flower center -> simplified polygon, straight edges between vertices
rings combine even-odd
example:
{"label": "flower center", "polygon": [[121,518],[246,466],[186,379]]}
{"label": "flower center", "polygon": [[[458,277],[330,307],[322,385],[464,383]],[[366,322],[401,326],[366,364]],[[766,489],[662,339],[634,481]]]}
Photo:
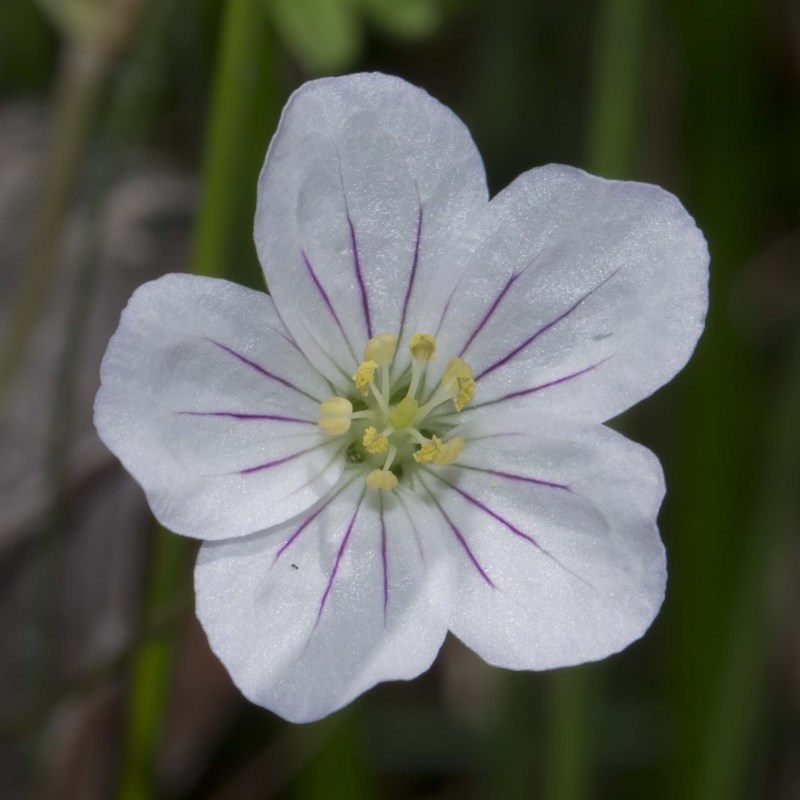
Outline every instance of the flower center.
{"label": "flower center", "polygon": [[461,435],[446,439],[449,426],[441,408],[452,401],[456,413],[460,411],[473,397],[475,382],[471,367],[459,357],[451,359],[437,387],[429,392],[425,388],[428,365],[435,357],[436,337],[426,333],[415,333],[410,341],[411,368],[392,380],[391,369],[397,346],[396,336],[383,332],[369,340],[364,351],[364,359],[353,376],[355,391],[352,398],[336,396],[320,404],[319,426],[329,436],[346,436],[351,440],[346,452],[349,461],[374,467],[366,476],[367,487],[376,490],[391,491],[397,486],[399,477],[415,464],[451,465],[464,449],[465,441]]}

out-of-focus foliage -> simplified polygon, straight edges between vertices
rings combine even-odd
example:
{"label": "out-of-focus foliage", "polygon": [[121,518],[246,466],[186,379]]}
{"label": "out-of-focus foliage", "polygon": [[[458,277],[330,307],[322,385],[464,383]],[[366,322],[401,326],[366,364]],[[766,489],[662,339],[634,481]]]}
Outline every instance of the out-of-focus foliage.
{"label": "out-of-focus foliage", "polygon": [[366,33],[365,23],[372,22],[393,36],[414,40],[431,35],[441,23],[442,0],[264,0],[278,32],[285,44],[310,74],[319,74],[349,69],[362,53]]}
{"label": "out-of-focus foliage", "polygon": [[[671,3],[609,0],[544,3],[497,0],[1,0],[0,25],[0,346],[19,368],[0,376],[0,575],[0,661],[0,796],[201,798],[542,797],[552,800],[629,797],[699,800],[794,799],[800,790],[800,640],[797,629],[800,510],[800,29],[794,0],[683,0]],[[614,178],[654,181],[679,195],[709,239],[712,260],[711,311],[697,354],[681,377],[616,424],[659,453],[669,488],[660,521],[671,567],[665,608],[646,638],[605,663],[556,674],[509,674],[487,667],[451,640],[430,673],[412,683],[380,686],[331,719],[303,727],[290,726],[242,700],[208,649],[190,611],[191,554],[154,527],[139,491],[94,437],[90,414],[100,356],[132,289],[158,273],[187,269],[261,285],[250,233],[258,169],[284,100],[301,81],[324,73],[358,69],[394,72],[425,88],[464,117],[480,148],[495,192],[523,170],[550,161],[573,163]]]}

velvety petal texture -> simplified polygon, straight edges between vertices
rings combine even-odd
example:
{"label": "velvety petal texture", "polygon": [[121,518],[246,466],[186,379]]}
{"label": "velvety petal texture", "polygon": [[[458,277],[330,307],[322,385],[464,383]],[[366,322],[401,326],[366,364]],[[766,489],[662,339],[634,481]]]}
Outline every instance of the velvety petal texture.
{"label": "velvety petal texture", "polygon": [[708,251],[703,236],[678,200],[666,191],[648,184],[605,180],[570,167],[551,165],[526,172],[492,200],[455,259],[466,262],[466,270],[448,302],[439,327],[440,350],[460,355],[473,367],[478,385],[474,404],[503,402],[506,409],[524,402],[532,413],[551,411],[601,422],[620,413],[667,382],[688,361],[703,328],[707,305]]}
{"label": "velvety petal texture", "polygon": [[[260,177],[254,236],[268,285],[284,322],[311,361],[332,380],[345,383],[360,360],[366,340],[379,333],[411,334],[433,278],[473,217],[486,207],[487,192],[482,161],[466,128],[452,112],[424,92],[396,78],[378,74],[363,74],[340,78],[327,78],[305,84],[289,99]],[[450,286],[458,276],[451,266]]]}
{"label": "velvety petal texture", "polygon": [[308,508],[335,485],[344,467],[340,444],[321,433],[317,423],[320,402],[331,394],[327,382],[313,369],[288,336],[268,296],[222,280],[184,275],[169,275],[140,287],[130,300],[104,358],[94,420],[100,436],[143,487],[156,518],[171,530],[206,540],[249,534],[287,519]]}
{"label": "velvety petal texture", "polygon": [[618,651],[643,634],[662,605],[666,579],[665,557],[655,520],[665,491],[661,468],[653,454],[604,426],[565,423],[563,418],[542,416],[532,420],[517,413],[482,420],[462,429],[469,442],[459,461],[446,471],[430,470],[420,478],[438,512],[452,560],[454,596],[450,630],[491,664],[518,669],[546,669],[599,659]]}
{"label": "velvety petal texture", "polygon": [[439,537],[430,536],[430,511],[413,496],[367,493],[362,476],[349,476],[342,486],[303,516],[253,536],[202,546],[195,573],[197,612],[215,652],[226,665],[238,687],[250,699],[294,722],[316,720],[339,708],[379,681],[413,678],[430,666],[445,637],[451,605],[448,563]]}
{"label": "velvety petal texture", "polygon": [[100,435],[144,489],[154,513],[167,528],[203,539],[195,574],[197,613],[212,646],[246,697],[292,721],[319,720],[380,681],[412,678],[430,665],[449,629],[489,663],[515,669],[546,669],[594,660],[615,653],[642,635],[661,607],[666,583],[665,556],[656,524],[665,484],[656,456],[601,424],[666,383],[687,361],[703,328],[707,301],[708,249],[694,222],[674,196],[654,186],[605,180],[556,164],[528,171],[489,202],[481,159],[462,121],[422,90],[387,75],[363,74],[309,82],[291,95],[260,176],[254,238],[272,297],[219,280],[173,274],[139,288],[127,307],[103,361],[95,418]]}

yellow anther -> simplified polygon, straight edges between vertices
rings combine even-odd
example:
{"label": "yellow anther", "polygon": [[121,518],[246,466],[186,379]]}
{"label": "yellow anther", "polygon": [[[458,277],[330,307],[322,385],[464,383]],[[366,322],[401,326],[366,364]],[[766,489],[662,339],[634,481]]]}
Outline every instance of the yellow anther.
{"label": "yellow anther", "polygon": [[364,362],[372,361],[378,366],[382,366],[389,363],[394,356],[396,350],[397,342],[396,336],[388,333],[383,333],[370,339],[364,350]]}
{"label": "yellow anther", "polygon": [[398,481],[396,476],[390,470],[381,470],[375,469],[368,474],[366,478],[366,483],[369,488],[375,490],[390,491],[397,487]]}
{"label": "yellow anther", "polygon": [[362,396],[366,396],[369,391],[369,386],[373,380],[374,374],[378,366],[376,362],[372,360],[367,360],[358,366],[357,372],[352,377],[358,390]]}
{"label": "yellow anther", "polygon": [[414,460],[420,463],[434,463],[438,455],[442,449],[442,443],[438,436],[433,435],[430,442],[420,447],[413,455]]}
{"label": "yellow anther", "polygon": [[436,348],[436,340],[433,335],[425,333],[415,333],[410,340],[409,349],[411,355],[414,360],[422,362],[428,362],[432,360],[435,354]]}
{"label": "yellow anther", "polygon": [[389,421],[393,428],[398,429],[404,428],[413,424],[419,410],[419,404],[417,400],[412,397],[406,396],[393,409],[389,417]]}
{"label": "yellow anther", "polygon": [[465,441],[463,436],[457,436],[442,444],[438,452],[433,460],[433,464],[444,466],[453,464],[465,447]]}
{"label": "yellow anther", "polygon": [[456,356],[449,363],[443,375],[441,383],[451,394],[457,413],[473,398],[475,382],[472,370],[466,362]]}
{"label": "yellow anther", "polygon": [[325,434],[330,435],[340,435],[345,433],[351,428],[352,403],[344,397],[333,397],[328,400],[320,404],[320,408],[321,416],[318,423]]}
{"label": "yellow anther", "polygon": [[444,442],[434,434],[428,443],[421,446],[413,455],[414,460],[420,463],[432,463],[436,465],[445,466],[453,464],[463,450],[465,445],[465,441],[463,436],[457,436],[452,439]]}
{"label": "yellow anther", "polygon": [[370,426],[365,431],[362,440],[362,444],[368,453],[375,455],[385,453],[388,447],[388,441],[387,437],[378,432],[375,427]]}

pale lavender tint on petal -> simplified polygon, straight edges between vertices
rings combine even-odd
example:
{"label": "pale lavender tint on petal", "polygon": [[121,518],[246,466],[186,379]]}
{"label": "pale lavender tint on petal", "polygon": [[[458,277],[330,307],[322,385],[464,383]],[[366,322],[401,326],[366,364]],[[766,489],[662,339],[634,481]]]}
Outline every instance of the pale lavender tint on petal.
{"label": "pale lavender tint on petal", "polygon": [[469,545],[462,531],[456,526],[437,500],[434,492],[423,481],[423,484],[429,496],[445,521],[464,552],[475,569],[486,583],[492,588],[496,588],[494,583],[476,557]]}
{"label": "pale lavender tint on petal", "polygon": [[380,500],[381,547],[381,557],[383,580],[383,609],[384,625],[386,624],[387,612],[389,600],[389,589],[387,551],[387,537],[384,513],[384,500],[382,494]]}
{"label": "pale lavender tint on petal", "polygon": [[212,339],[206,339],[211,343],[232,356],[242,363],[269,379],[276,381],[284,386],[301,394],[316,402],[320,402],[319,398],[314,397],[307,392],[299,388],[291,382],[272,373],[259,364],[230,347]]}
{"label": "pale lavender tint on petal", "polygon": [[366,487],[365,487],[359,500],[355,510],[340,544],[325,590],[320,602],[314,628],[318,626],[321,619],[329,596],[338,572],[341,561],[351,537],[354,526],[366,492]]}
{"label": "pale lavender tint on petal", "polygon": [[367,339],[372,338],[373,334],[372,323],[366,286],[362,272],[361,264],[355,227],[351,216],[349,210],[347,210],[347,221],[350,233],[353,255],[353,262],[355,275],[359,288],[361,299],[362,310],[364,317],[366,327]]}
{"label": "pale lavender tint on petal", "polygon": [[399,331],[397,337],[398,341],[402,341],[407,317],[407,313],[413,290],[418,268],[420,255],[420,248],[423,226],[423,209],[420,202],[418,214],[416,234],[413,252],[412,264],[407,287],[404,299],[401,319]]}
{"label": "pale lavender tint on petal", "polygon": [[[470,335],[466,343],[458,354],[462,358],[475,338],[484,327],[495,312],[503,299],[516,281],[522,273],[516,273],[511,276],[497,296],[477,326]],[[449,300],[442,315],[442,322],[449,306]],[[441,321],[439,326],[441,328]]]}
{"label": "pale lavender tint on petal", "polygon": [[519,397],[523,397],[529,395],[554,387],[567,383],[582,376],[590,373],[609,360],[613,357],[613,355],[605,358],[587,367],[556,379],[525,389],[515,391],[494,399],[475,404],[471,406],[472,410],[489,406]]}
{"label": "pale lavender tint on petal", "polygon": [[323,442],[312,447],[296,452],[284,457],[242,469],[237,471],[239,475],[248,475],[265,471],[289,462],[302,456],[326,446],[329,442]]}
{"label": "pale lavender tint on petal", "polygon": [[269,414],[245,413],[225,411],[179,411],[175,414],[186,416],[209,417],[229,418],[241,421],[269,421],[313,425],[317,425],[316,421],[281,415]]}
{"label": "pale lavender tint on petal", "polygon": [[[568,319],[571,314],[577,310],[582,303],[594,294],[618,273],[622,268],[618,268],[593,288],[582,296],[563,312],[547,323],[539,328],[530,336],[508,353],[480,372],[476,377],[477,381],[499,368],[503,366],[534,342],[541,336],[564,320]],[[462,353],[466,350],[483,324],[482,322],[471,336]],[[514,275],[509,283],[513,283],[522,273]],[[498,298],[491,310],[492,312],[501,298]],[[505,294],[506,288],[501,295]]]}
{"label": "pale lavender tint on petal", "polygon": [[[562,569],[588,586],[594,588],[591,583],[567,567],[556,558],[532,535],[521,530],[501,515],[475,497],[444,478],[436,471],[428,470],[428,472],[472,505],[501,524],[515,536],[528,542]],[[481,472],[512,480],[530,483],[545,488],[568,492],[572,491],[566,485],[492,470],[487,470],[469,467],[470,471]],[[451,526],[452,523],[440,507],[440,509]],[[473,560],[477,567],[477,561]]]}
{"label": "pale lavender tint on petal", "polygon": [[323,300],[326,308],[334,320],[355,361],[359,361],[349,340],[338,315],[332,303],[328,294],[322,285],[314,268],[304,249],[300,252],[308,273],[308,274]]}

